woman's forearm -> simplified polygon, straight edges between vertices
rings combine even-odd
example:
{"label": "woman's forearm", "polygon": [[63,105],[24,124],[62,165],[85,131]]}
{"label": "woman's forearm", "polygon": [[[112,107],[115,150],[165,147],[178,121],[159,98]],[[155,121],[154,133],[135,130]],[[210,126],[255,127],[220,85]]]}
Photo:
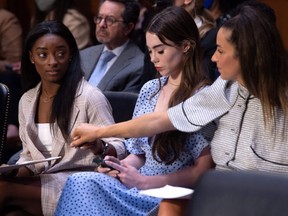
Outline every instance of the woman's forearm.
{"label": "woman's forearm", "polygon": [[175,130],[174,126],[173,126],[168,117],[167,112],[155,112],[153,113],[147,114],[133,119],[129,121],[124,122],[112,125],[99,129],[98,134],[99,132],[99,137],[120,137],[124,138],[137,137],[149,137],[162,132],[166,131]]}
{"label": "woman's forearm", "polygon": [[124,138],[137,137],[149,137],[162,132],[176,129],[173,126],[168,117],[167,112],[155,112],[153,113],[147,114],[129,121],[124,122],[116,124],[100,127],[90,124],[82,124],[77,127],[71,134],[72,141],[71,143],[71,147],[80,147],[86,144],[86,143],[93,142],[98,139],[112,137],[120,137]]}

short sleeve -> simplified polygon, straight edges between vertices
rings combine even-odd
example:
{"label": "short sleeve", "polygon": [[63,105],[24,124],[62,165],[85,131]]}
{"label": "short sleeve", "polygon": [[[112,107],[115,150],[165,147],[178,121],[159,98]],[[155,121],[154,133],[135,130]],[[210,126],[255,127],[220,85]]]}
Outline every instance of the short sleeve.
{"label": "short sleeve", "polygon": [[212,85],[203,89],[177,106],[168,109],[168,116],[171,122],[176,129],[185,132],[192,132],[197,131],[209,123],[220,117],[229,111],[236,98],[237,93],[238,85],[233,84],[228,86],[226,81],[219,78]]}

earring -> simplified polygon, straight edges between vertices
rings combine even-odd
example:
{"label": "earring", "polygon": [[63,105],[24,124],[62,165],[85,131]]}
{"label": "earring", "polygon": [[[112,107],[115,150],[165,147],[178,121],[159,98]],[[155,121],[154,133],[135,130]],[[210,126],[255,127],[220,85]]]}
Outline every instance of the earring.
{"label": "earring", "polygon": [[34,61],[31,61],[32,64],[34,64]]}

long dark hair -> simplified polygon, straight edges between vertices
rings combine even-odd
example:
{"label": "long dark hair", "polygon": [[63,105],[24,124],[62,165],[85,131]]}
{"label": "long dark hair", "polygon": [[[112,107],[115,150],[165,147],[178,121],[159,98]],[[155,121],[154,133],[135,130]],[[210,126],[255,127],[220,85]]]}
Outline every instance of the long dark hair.
{"label": "long dark hair", "polygon": [[222,27],[231,31],[231,35],[229,40],[235,47],[236,51],[235,55],[239,58],[243,79],[246,87],[250,93],[260,99],[263,109],[265,124],[268,125],[277,125],[276,112],[276,107],[280,108],[283,112],[286,121],[287,120],[288,112],[288,79],[287,56],[285,48],[278,30],[275,24],[269,15],[260,9],[252,6],[244,6],[239,9],[238,15],[237,15],[226,22]]}
{"label": "long dark hair", "polygon": [[81,68],[79,51],[75,40],[72,34],[69,30],[64,24],[59,21],[44,21],[35,26],[28,34],[26,38],[22,55],[21,66],[22,83],[24,92],[28,91],[30,89],[35,87],[41,80],[41,79],[36,70],[35,65],[31,63],[29,53],[37,39],[47,34],[52,34],[57,35],[63,38],[67,43],[69,45],[71,58],[67,71],[61,82],[61,85],[55,97],[53,102],[51,115],[50,122],[56,122],[60,129],[65,139],[68,139],[69,135],[69,122],[73,106],[75,96],[78,85],[84,75]]}
{"label": "long dark hair", "polygon": [[[161,12],[154,16],[147,28],[147,31],[157,35],[162,43],[172,47],[167,41],[172,41],[175,45],[172,46],[180,46],[186,41],[190,42],[191,48],[186,55],[183,64],[183,70],[179,88],[175,90],[169,101],[169,107],[175,106],[190,97],[200,88],[209,83],[208,79],[204,74],[201,61],[201,54],[198,29],[191,15],[183,8],[173,6],[165,9]],[[179,131],[171,131],[156,135],[152,148],[153,156],[157,161],[156,152],[161,160],[167,164],[173,163],[179,156],[184,147],[187,138],[187,134]],[[172,157],[168,156],[172,154]]]}

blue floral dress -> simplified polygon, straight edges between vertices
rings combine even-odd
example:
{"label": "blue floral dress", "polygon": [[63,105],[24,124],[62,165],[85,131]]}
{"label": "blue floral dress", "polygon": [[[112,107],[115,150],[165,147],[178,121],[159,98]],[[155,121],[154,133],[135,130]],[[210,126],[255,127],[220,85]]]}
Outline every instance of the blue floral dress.
{"label": "blue floral dress", "polygon": [[[115,178],[96,172],[81,172],[73,175],[69,177],[59,200],[55,215],[58,216],[72,215],[99,216],[109,216],[113,215],[122,216],[135,216],[146,215],[155,207],[159,204],[161,200],[157,198],[139,194],[138,188],[128,188]],[[131,138],[125,141],[126,147],[129,152],[133,154],[145,154],[146,158],[146,162],[140,169],[141,174],[148,176],[163,175],[171,173],[194,164],[195,159],[197,159],[204,148],[209,145],[212,137],[207,137],[200,131],[195,133],[191,133],[186,142],[185,149],[177,160],[170,165],[166,165],[155,160],[152,155],[151,144],[149,138]],[[156,105],[160,92],[156,93],[159,89],[159,81],[157,79],[147,82],[141,89],[134,111],[134,117],[153,112]],[[167,76],[160,79],[162,87],[167,82]]]}

